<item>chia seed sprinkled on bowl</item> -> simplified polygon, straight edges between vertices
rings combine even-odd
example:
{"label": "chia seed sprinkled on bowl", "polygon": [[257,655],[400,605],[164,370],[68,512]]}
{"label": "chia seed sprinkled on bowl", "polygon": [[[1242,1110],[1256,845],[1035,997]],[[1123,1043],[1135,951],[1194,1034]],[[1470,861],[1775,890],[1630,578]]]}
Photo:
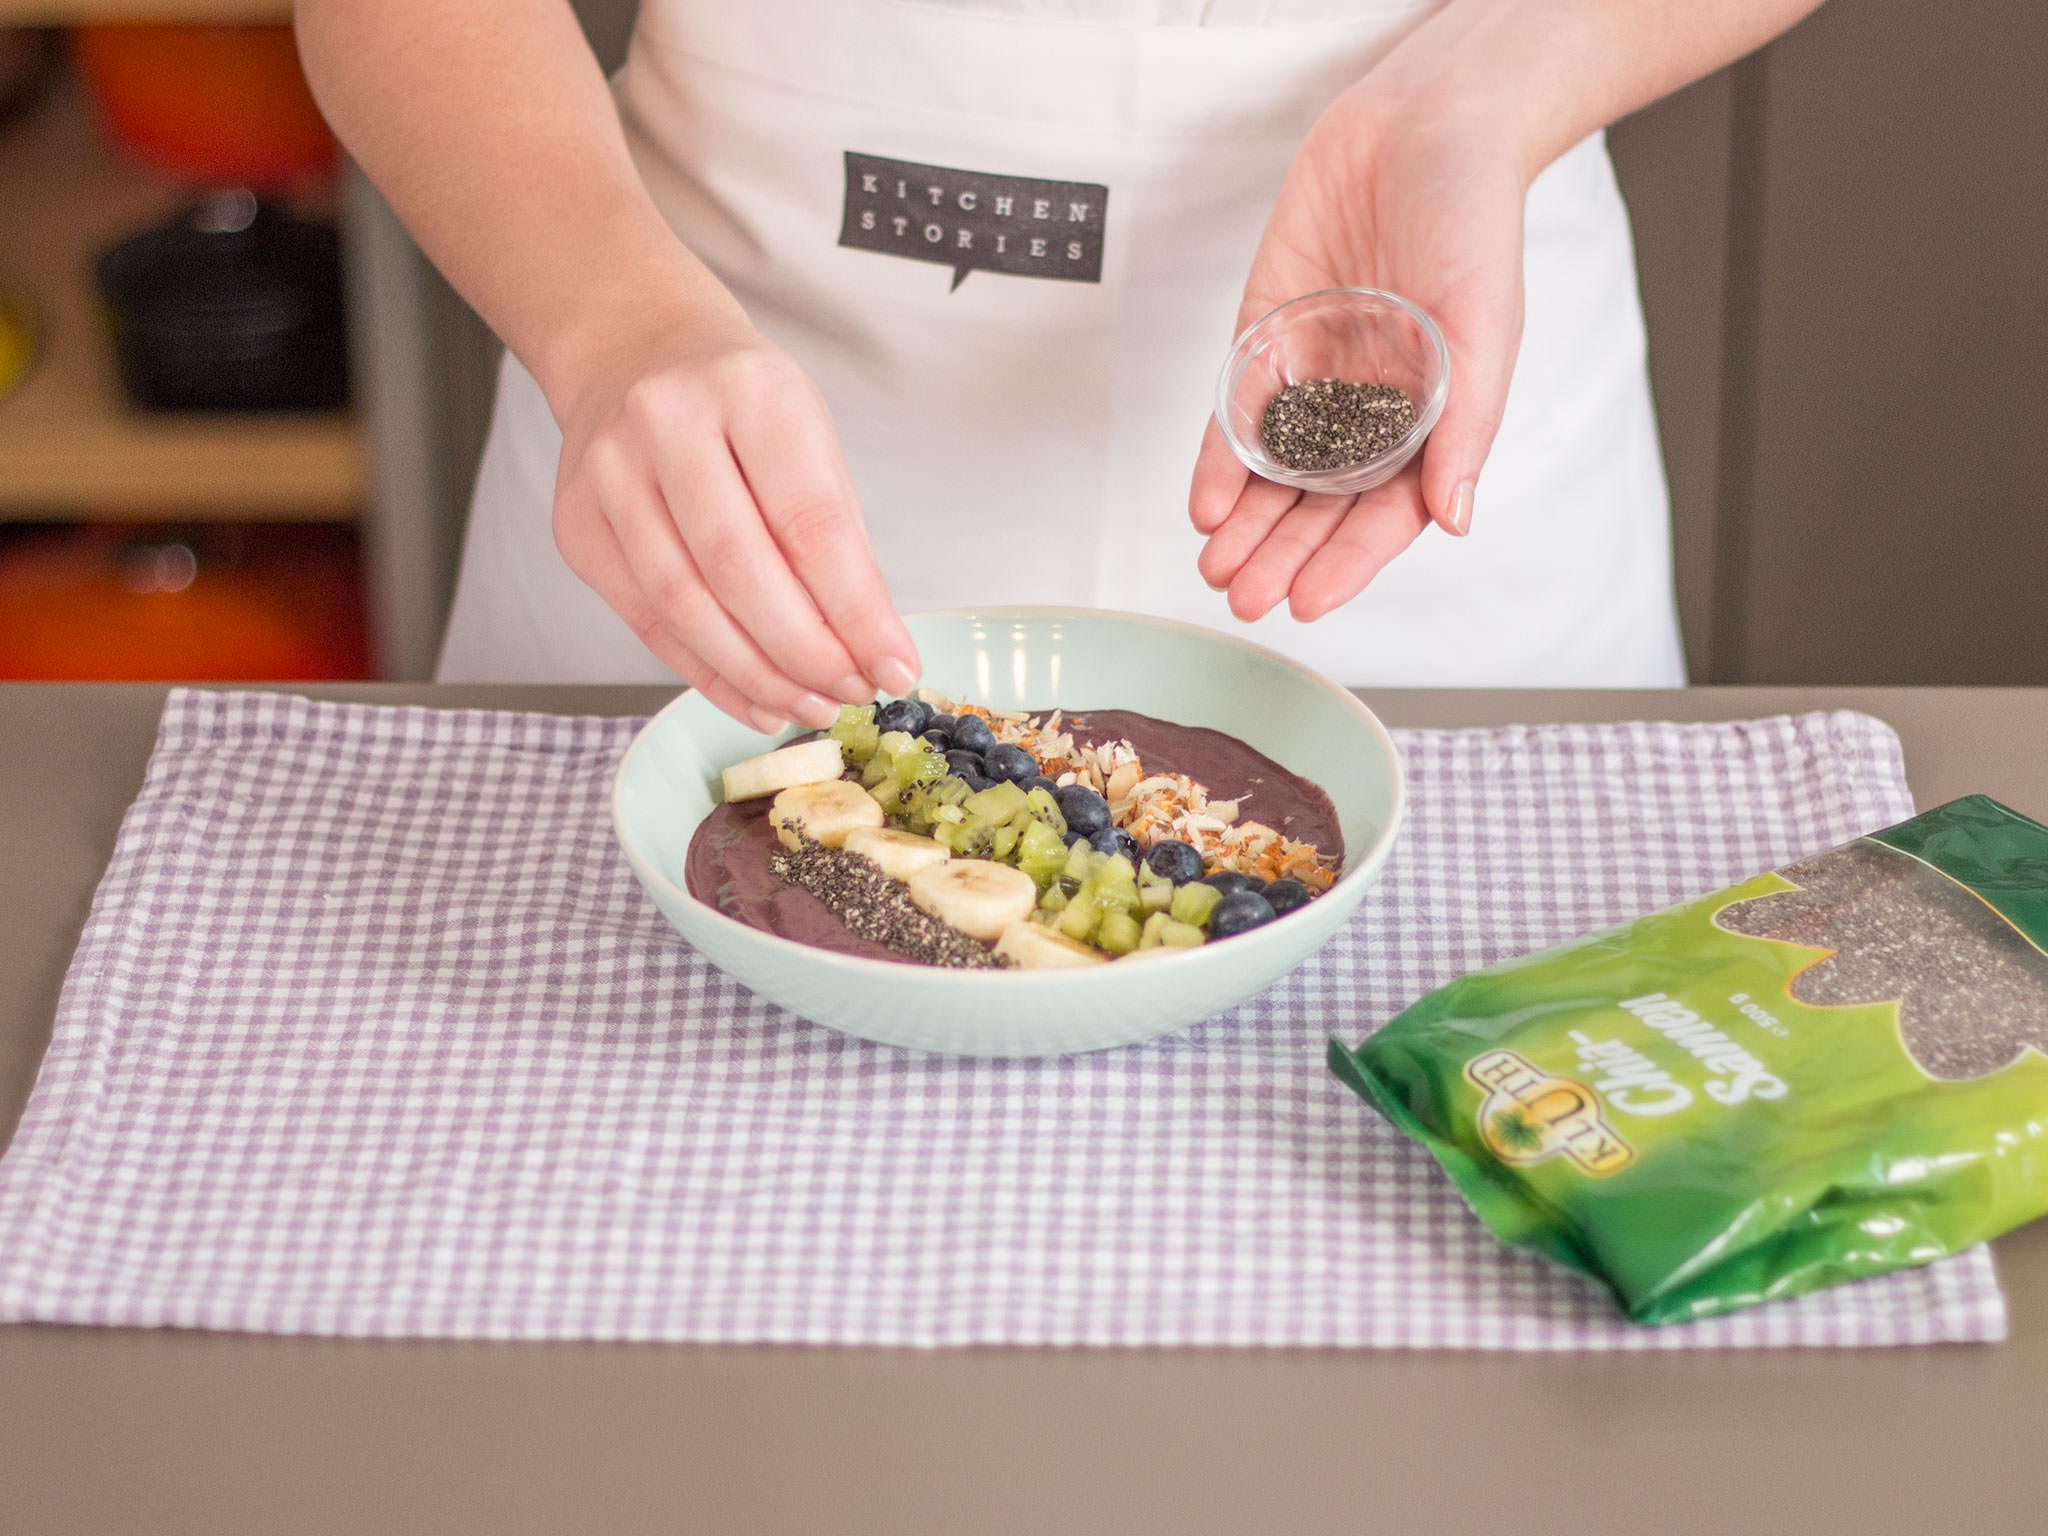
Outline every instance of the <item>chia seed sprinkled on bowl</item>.
{"label": "chia seed sprinkled on bowl", "polygon": [[805,888],[834,911],[853,933],[921,963],[958,968],[1003,968],[1008,964],[982,944],[916,906],[908,897],[908,885],[885,874],[872,859],[805,838],[796,850],[778,849],[770,856],[770,870],[780,878]]}

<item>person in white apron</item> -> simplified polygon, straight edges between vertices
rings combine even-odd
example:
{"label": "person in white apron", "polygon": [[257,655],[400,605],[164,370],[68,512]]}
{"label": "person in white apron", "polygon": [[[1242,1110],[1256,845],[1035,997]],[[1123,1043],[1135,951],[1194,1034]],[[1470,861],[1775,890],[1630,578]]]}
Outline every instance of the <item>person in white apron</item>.
{"label": "person in white apron", "polygon": [[[425,243],[509,342],[439,672],[444,680],[655,681],[679,674],[761,729],[828,719],[835,701],[908,690],[919,662],[895,613],[993,603],[1081,604],[1150,613],[1245,632],[1350,685],[1675,685],[1683,682],[1663,484],[1627,219],[1597,127],[1770,36],[1817,0],[1709,0],[1678,10],[1649,0],[1098,0],[645,0],[614,96],[633,187],[587,96],[595,71],[558,16],[465,31],[394,0],[355,0],[344,37],[325,0],[301,0],[301,45],[322,104]],[[1202,431],[1233,329],[1287,296],[1338,283],[1396,288],[1434,312],[1452,341],[1452,401],[1417,467],[1362,502],[1302,499],[1245,475]],[[608,290],[661,263],[636,195],[673,231],[674,307],[654,284],[643,325]],[[467,109],[476,76],[538,82],[497,119]],[[528,191],[538,181],[569,205],[548,221]],[[472,58],[450,73],[421,30]]]}

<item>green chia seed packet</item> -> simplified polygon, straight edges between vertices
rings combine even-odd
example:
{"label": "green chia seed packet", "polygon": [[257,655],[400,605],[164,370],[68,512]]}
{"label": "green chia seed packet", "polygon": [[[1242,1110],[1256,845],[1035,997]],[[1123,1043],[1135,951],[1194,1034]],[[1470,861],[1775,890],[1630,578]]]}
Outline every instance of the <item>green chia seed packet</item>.
{"label": "green chia seed packet", "polygon": [[1704,1317],[1949,1255],[2048,1211],[2048,827],[1975,795],[1710,896],[1465,976],[1422,998],[1355,1049],[1332,1040],[1329,1060],[1337,1075],[1430,1150],[1494,1234],[1605,1282],[1632,1320],[1659,1323]]}

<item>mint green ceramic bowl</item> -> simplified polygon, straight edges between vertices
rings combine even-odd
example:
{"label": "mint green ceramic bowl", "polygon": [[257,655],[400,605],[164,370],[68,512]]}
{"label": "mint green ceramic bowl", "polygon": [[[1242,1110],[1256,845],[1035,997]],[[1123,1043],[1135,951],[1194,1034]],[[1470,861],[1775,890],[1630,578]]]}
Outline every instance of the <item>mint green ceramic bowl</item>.
{"label": "mint green ceramic bowl", "polygon": [[1123,1046],[1183,1028],[1255,994],[1297,966],[1351,916],[1389,853],[1405,806],[1403,774],[1394,746],[1377,718],[1344,689],[1271,650],[1207,629],[1109,612],[1050,608],[990,608],[916,616],[908,621],[925,665],[924,682],[952,698],[1002,710],[1125,708],[1172,721],[1230,731],[1328,792],[1340,815],[1347,863],[1333,889],[1290,916],[1228,941],[1074,970],[1031,972],[949,970],[832,954],[755,930],[692,898],[683,887],[686,853],[695,828],[717,801],[723,767],[771,745],[694,694],[678,697],[640,732],[617,769],[612,807],[617,834],[637,877],[690,944],[750,989],[805,1018],[874,1041],[921,1050],[983,1056],[1040,1056]]}

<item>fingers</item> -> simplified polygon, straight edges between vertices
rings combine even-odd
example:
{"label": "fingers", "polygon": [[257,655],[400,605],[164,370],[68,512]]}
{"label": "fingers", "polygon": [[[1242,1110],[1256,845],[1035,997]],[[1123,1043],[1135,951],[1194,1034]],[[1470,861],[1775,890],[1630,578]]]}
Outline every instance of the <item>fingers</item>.
{"label": "fingers", "polygon": [[[914,687],[921,667],[915,646],[896,611],[862,525],[853,488],[826,412],[807,381],[799,375],[783,381],[774,399],[756,401],[731,416],[728,431],[734,455],[779,554],[859,672],[845,679],[858,692],[839,691],[849,703],[870,700],[877,689],[904,695]],[[770,643],[769,654],[780,663],[783,655]]]}
{"label": "fingers", "polygon": [[1227,518],[1212,534],[1197,561],[1198,572],[1212,589],[1223,590],[1231,585],[1243,565],[1302,496],[1298,490],[1261,478],[1250,478]]}
{"label": "fingers", "polygon": [[747,699],[756,716],[798,720],[821,729],[836,719],[837,704],[781,671],[720,603],[682,537],[650,469],[614,442],[600,439],[585,456],[584,468],[603,521],[608,525],[634,585],[632,591],[598,590],[650,648],[673,667],[672,653],[679,647],[694,655]]}
{"label": "fingers", "polygon": [[[1418,538],[1431,520],[1409,477],[1403,477],[1379,493],[1362,497],[1293,576],[1288,593],[1292,617],[1305,623],[1320,618],[1355,598],[1381,570]],[[1399,487],[1399,494],[1384,494]]]}
{"label": "fingers", "polygon": [[640,377],[577,452],[565,452],[555,511],[556,538],[570,564],[626,620],[655,654],[740,716],[765,727],[792,719],[822,727],[834,720],[838,704],[913,690],[920,666],[915,646],[895,611],[860,520],[857,502],[822,400],[798,367],[771,347],[742,345],[705,360]]}
{"label": "fingers", "polygon": [[1417,478],[1413,473],[1361,498],[1307,495],[1255,478],[1224,525],[1212,536],[1197,565],[1211,587],[1226,588],[1232,613],[1247,623],[1263,617],[1285,599],[1297,621],[1316,620],[1357,596],[1392,559],[1412,544],[1431,521],[1419,495]]}
{"label": "fingers", "polygon": [[1247,622],[1262,617],[1288,596],[1296,576],[1339,527],[1356,502],[1356,498],[1305,494],[1280,518],[1255,551],[1251,553],[1229,585],[1229,602],[1233,614]]}
{"label": "fingers", "polygon": [[1446,336],[1450,354],[1450,388],[1442,415],[1423,449],[1420,492],[1431,517],[1448,532],[1461,537],[1469,532],[1476,484],[1502,420],[1521,328],[1518,280],[1511,296],[1481,309],[1481,319],[1446,318]]}
{"label": "fingers", "polygon": [[[724,425],[711,411],[714,403],[677,389],[645,385],[628,405],[651,459],[664,508],[698,574],[738,630],[758,648],[777,673],[820,697],[839,695],[851,703],[873,697],[873,690],[784,558],[763,520],[763,512],[734,459]],[[621,543],[636,563],[643,552],[654,555],[647,541],[653,530],[620,526]],[[675,562],[663,557],[665,572]]]}
{"label": "fingers", "polygon": [[1189,504],[1190,519],[1197,531],[1206,535],[1215,532],[1230,515],[1251,479],[1249,471],[1230,448],[1213,416],[1208,424],[1198,455],[1192,479]]}
{"label": "fingers", "polygon": [[640,623],[628,618],[640,640],[674,672],[731,717],[769,735],[780,731],[788,723],[781,715],[748,699],[668,631],[642,593],[639,583],[608,524],[593,512],[562,543],[563,554],[575,573],[622,615],[630,611],[640,615]]}

